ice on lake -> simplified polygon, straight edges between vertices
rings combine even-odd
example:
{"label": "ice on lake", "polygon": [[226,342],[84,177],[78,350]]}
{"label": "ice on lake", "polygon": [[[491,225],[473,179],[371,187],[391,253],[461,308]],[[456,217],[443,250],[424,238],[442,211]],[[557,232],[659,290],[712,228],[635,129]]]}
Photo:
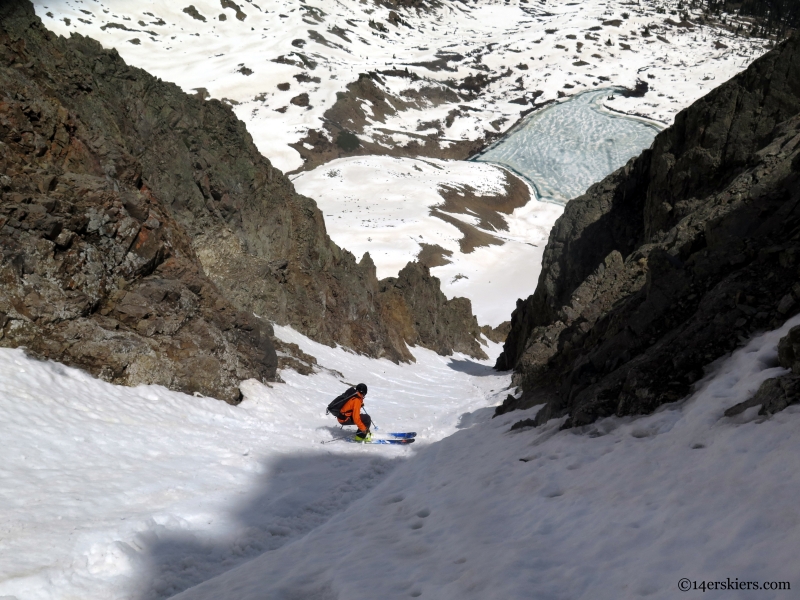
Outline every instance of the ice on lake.
{"label": "ice on lake", "polygon": [[658,124],[642,119],[613,113],[602,106],[602,101],[614,91],[605,89],[585,92],[565,101],[536,112],[522,122],[509,134],[474,159],[499,164],[510,168],[534,185],[539,199],[563,203],[585,192],[588,187],[623,165],[631,158],[650,146],[655,136],[661,129]]}

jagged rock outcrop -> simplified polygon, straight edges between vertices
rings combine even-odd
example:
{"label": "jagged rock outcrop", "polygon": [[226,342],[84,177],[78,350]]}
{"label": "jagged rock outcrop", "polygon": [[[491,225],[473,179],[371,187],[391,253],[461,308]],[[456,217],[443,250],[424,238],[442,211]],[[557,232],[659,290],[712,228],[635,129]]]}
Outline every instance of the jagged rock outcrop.
{"label": "jagged rock outcrop", "polygon": [[431,276],[428,268],[416,262],[409,262],[399,273],[397,278],[388,278],[381,280],[380,301],[384,317],[388,322],[396,324],[392,328],[401,332],[404,340],[411,345],[420,345],[434,350],[443,355],[450,355],[454,351],[480,358],[488,358],[477,341],[481,333],[476,317],[472,314],[471,301],[465,298],[447,299],[441,291],[438,278]]}
{"label": "jagged rock outcrop", "polygon": [[[276,361],[268,320],[291,325],[323,344],[341,344],[371,356],[402,360],[412,359],[401,334],[386,323],[374,266],[368,255],[359,262],[328,239],[322,215],[312,200],[296,193],[290,181],[259,154],[245,128],[225,103],[185,94],[178,87],[125,64],[117,53],[84,36],[58,37],[43,27],[28,1],[11,0],[0,5],[0,169],[2,189],[0,319],[5,347],[24,345],[39,355],[82,367],[119,383],[156,383],[236,401],[238,381],[247,377],[274,378]],[[436,338],[437,351],[453,350]],[[424,344],[425,336],[410,336]]]}
{"label": "jagged rock outcrop", "polygon": [[518,305],[512,316],[512,328],[496,367],[515,369],[514,382],[523,388],[522,396],[504,403],[503,411],[545,403],[535,423],[569,414],[564,426],[583,425],[603,416],[648,413],[664,403],[683,399],[708,363],[731,351],[756,330],[777,327],[800,308],[800,286],[796,285],[800,252],[800,38],[796,35],[678,115],[673,125],[658,135],[651,148],[571,202],[551,232],[536,293]]}
{"label": "jagged rock outcrop", "polygon": [[481,331],[486,338],[496,343],[504,343],[511,329],[511,321],[505,321],[493,328],[491,326],[485,325],[481,327]]}

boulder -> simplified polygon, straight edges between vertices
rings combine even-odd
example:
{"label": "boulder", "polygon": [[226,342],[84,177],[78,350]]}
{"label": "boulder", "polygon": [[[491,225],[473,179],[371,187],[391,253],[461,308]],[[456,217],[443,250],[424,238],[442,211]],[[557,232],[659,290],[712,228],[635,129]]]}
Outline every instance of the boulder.
{"label": "boulder", "polygon": [[791,370],[793,374],[800,375],[800,326],[795,326],[790,329],[786,336],[779,340],[778,349],[778,358],[781,366]]}
{"label": "boulder", "polygon": [[763,382],[753,397],[728,409],[724,413],[727,418],[737,415],[754,406],[761,406],[758,415],[767,416],[781,411],[790,405],[796,403],[800,400],[800,376],[794,375],[787,375],[769,379]]}

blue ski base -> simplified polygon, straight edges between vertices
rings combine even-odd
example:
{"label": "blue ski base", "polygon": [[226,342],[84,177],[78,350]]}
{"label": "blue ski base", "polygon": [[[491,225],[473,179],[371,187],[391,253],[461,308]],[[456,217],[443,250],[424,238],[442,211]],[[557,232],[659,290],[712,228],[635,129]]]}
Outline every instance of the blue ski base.
{"label": "blue ski base", "polygon": [[345,438],[345,441],[353,443],[366,444],[380,444],[403,445],[412,444],[415,440],[414,438],[392,439],[378,439],[374,438],[368,441],[360,441],[353,438]]}
{"label": "blue ski base", "polygon": [[417,434],[416,432],[396,432],[386,433],[378,432],[374,435],[382,436],[388,436],[392,438],[405,439],[415,438]]}

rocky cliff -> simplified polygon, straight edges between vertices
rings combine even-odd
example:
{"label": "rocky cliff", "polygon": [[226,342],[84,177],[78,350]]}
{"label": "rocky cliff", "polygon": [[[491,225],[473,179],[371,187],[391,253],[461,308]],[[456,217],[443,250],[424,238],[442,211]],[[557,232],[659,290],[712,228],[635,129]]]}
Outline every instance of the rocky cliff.
{"label": "rocky cliff", "polygon": [[[367,255],[360,262],[328,239],[322,216],[313,201],[296,193],[290,181],[258,153],[246,129],[225,104],[185,94],[179,88],[126,65],[115,51],[106,51],[95,41],[75,34],[67,40],[45,30],[28,1],[14,0],[0,4],[0,168],[2,192],[0,244],[2,250],[0,300],[3,346],[24,346],[41,355],[85,368],[115,383],[157,383],[236,401],[238,380],[249,377],[274,378],[276,361],[268,320],[291,325],[320,342],[347,346],[371,356],[402,360],[412,358],[404,342],[421,343],[448,354],[459,342],[416,334],[426,317],[412,306],[401,305],[399,311],[415,315],[411,329],[398,330],[386,314],[393,302],[380,301],[383,288]],[[468,301],[457,303],[461,321],[473,319]]]}
{"label": "rocky cliff", "polygon": [[108,115],[114,110],[125,112],[130,100],[119,94],[107,111],[104,99],[93,92],[106,69],[95,45],[79,38],[70,42],[54,39],[40,25],[27,5],[7,3],[0,10],[0,80],[3,86],[0,101],[0,251],[3,257],[0,266],[0,344],[26,347],[35,354],[79,366],[107,380],[130,385],[153,383],[237,402],[239,380],[252,377],[264,380],[275,378],[276,362],[269,324],[237,309],[203,273],[189,237],[168,208],[169,191],[145,180],[143,163],[132,153],[145,154],[143,145],[126,147],[123,130],[134,125],[123,118],[112,122]]}
{"label": "rocky cliff", "polygon": [[709,363],[736,348],[755,331],[776,327],[800,309],[800,287],[797,283],[800,249],[800,38],[795,36],[680,113],[672,126],[658,135],[651,148],[568,204],[550,235],[536,292],[526,300],[518,302],[498,369],[515,369],[514,380],[524,391],[519,399],[509,398],[497,412],[545,403],[534,424],[566,415],[565,427],[586,424],[604,416],[649,413],[662,404],[684,398]]}
{"label": "rocky cliff", "polygon": [[381,281],[380,302],[384,317],[393,330],[401,332],[404,340],[411,345],[420,345],[434,350],[443,355],[449,355],[454,351],[464,353],[477,358],[488,358],[478,343],[481,333],[477,320],[472,314],[470,300],[463,298],[447,299],[441,291],[438,278],[431,276],[428,268],[415,262],[409,262],[396,278],[387,278]]}

